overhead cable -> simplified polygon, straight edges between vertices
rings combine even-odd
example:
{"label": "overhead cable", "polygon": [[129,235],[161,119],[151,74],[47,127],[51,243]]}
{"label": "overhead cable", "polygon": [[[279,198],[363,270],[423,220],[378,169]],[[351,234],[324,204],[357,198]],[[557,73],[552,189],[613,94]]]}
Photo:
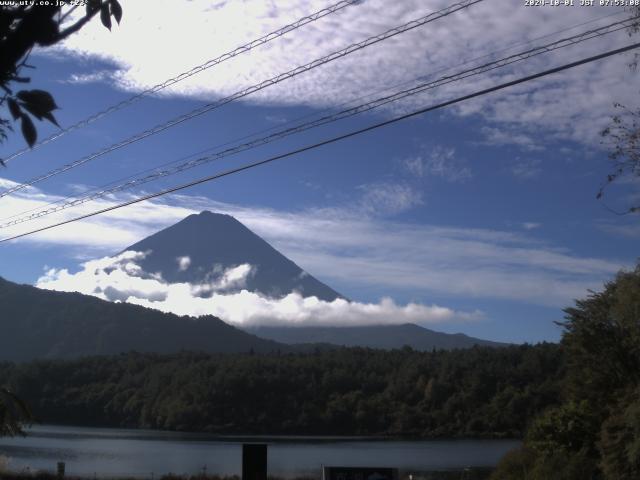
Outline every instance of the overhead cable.
{"label": "overhead cable", "polygon": [[231,148],[182,163],[170,169],[158,170],[146,176],[95,191],[88,195],[68,201],[51,203],[47,207],[29,215],[13,220],[0,223],[0,228],[5,228],[32,220],[91,201],[165,177],[269,143],[291,135],[362,113],[401,99],[444,85],[528,59],[535,56],[573,45],[627,28],[636,19],[632,18],[585,32],[500,59],[483,65],[412,87],[339,112],[316,119]]}
{"label": "overhead cable", "polygon": [[625,29],[635,21],[635,17],[584,32],[521,52],[478,66],[428,82],[424,82],[415,86],[320,118],[278,131],[270,135],[249,141],[212,154],[204,155],[169,168],[156,170],[149,174],[95,191],[89,194],[66,201],[54,202],[33,213],[0,223],[0,229],[20,224],[120,192],[218,160],[243,152],[304,131],[357,115],[423,92],[532,58],[541,54],[564,48]]}
{"label": "overhead cable", "polygon": [[452,105],[517,85],[599,60],[635,49],[640,48],[640,43],[635,43],[624,47],[609,51],[537,73],[504,83],[431,106],[427,107],[381,122],[337,136],[284,153],[227,170],[160,191],[142,196],[122,203],[23,233],[1,239],[0,243],[5,243],[20,238],[115,210],[172,193],[270,163],[337,142],[432,111]]}
{"label": "overhead cable", "polygon": [[205,62],[160,83],[155,85],[103,110],[58,131],[32,146],[17,151],[3,159],[5,163],[16,158],[41,146],[53,142],[70,132],[86,126],[110,114],[129,106],[146,97],[210,68],[267,43],[301,27],[342,9],[348,6],[362,2],[360,0],[341,0],[340,2],[301,18],[296,21],[270,33]]}
{"label": "overhead cable", "polygon": [[388,30],[381,34],[371,37],[308,63],[246,88],[226,97],[206,105],[137,134],[94,153],[50,171],[44,174],[0,192],[1,198],[80,166],[114,151],[209,112],[233,101],[249,95],[345,56],[398,35],[452,14],[458,11],[469,7],[485,0],[463,0],[455,4]]}

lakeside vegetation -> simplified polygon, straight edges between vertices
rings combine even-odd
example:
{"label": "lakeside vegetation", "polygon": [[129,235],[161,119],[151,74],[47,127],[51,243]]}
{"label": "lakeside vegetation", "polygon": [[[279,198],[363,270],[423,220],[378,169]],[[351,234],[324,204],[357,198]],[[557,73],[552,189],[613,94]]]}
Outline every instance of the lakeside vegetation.
{"label": "lakeside vegetation", "polygon": [[575,307],[567,308],[562,345],[566,358],[566,374],[562,381],[561,403],[546,410],[535,418],[528,429],[523,447],[506,455],[491,478],[495,480],[634,480],[640,478],[640,263],[633,271],[619,273],[615,280],[606,284],[604,290],[577,301]]}
{"label": "lakeside vegetation", "polygon": [[183,353],[166,355],[134,353],[69,360],[36,361],[22,364],[0,363],[0,377],[21,397],[29,400],[34,416],[42,422],[77,425],[164,429],[229,434],[378,435],[389,436],[514,438],[524,434],[529,419],[558,402],[564,368],[563,349],[554,343],[496,348],[485,347],[451,351],[419,352],[407,348],[391,351],[353,348],[302,354],[226,354]]}
{"label": "lakeside vegetation", "polygon": [[0,364],[0,377],[18,396],[29,400],[35,417],[44,422],[92,426],[109,426],[234,434],[373,435],[391,436],[504,438],[523,437],[524,446],[506,455],[491,475],[491,480],[632,480],[640,477],[640,264],[633,271],[621,272],[599,292],[594,292],[566,310],[562,343],[420,352],[407,348],[389,351],[360,348],[347,348],[309,353],[217,354],[185,352],[170,354],[130,353],[110,356]]}

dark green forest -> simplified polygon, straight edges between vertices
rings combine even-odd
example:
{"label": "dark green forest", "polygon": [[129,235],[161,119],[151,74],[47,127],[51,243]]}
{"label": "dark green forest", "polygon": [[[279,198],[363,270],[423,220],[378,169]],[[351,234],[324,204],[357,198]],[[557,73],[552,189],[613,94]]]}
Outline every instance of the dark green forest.
{"label": "dark green forest", "polygon": [[529,420],[547,408],[558,403],[561,379],[565,369],[562,349],[556,344],[541,344],[536,346],[484,347],[453,351],[417,352],[408,348],[390,351],[354,348],[303,354],[210,354],[186,352],[166,355],[135,353],[70,360],[37,361],[23,364],[0,363],[0,378],[30,404],[36,418],[43,422],[80,425],[131,427],[243,434],[366,435],[432,437],[522,437]]}

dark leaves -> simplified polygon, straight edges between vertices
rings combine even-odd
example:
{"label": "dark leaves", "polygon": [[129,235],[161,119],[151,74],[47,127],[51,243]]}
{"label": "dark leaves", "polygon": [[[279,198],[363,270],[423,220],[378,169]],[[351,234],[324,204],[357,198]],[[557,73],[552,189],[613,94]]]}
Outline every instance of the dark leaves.
{"label": "dark leaves", "polygon": [[86,15],[89,16],[91,15],[100,8],[101,0],[89,0],[86,5]]}
{"label": "dark leaves", "polygon": [[51,112],[58,108],[52,96],[46,91],[34,89],[35,90],[24,90],[17,93],[15,97],[7,97],[7,104],[10,112],[14,120],[20,119],[21,123],[21,130],[24,138],[31,148],[37,140],[37,133],[32,119],[29,114],[41,121],[45,119],[59,127],[55,118]]}
{"label": "dark leaves", "polygon": [[37,139],[37,133],[34,125],[30,117],[26,114],[22,114],[21,119],[21,127],[22,133],[29,146],[33,147]]}
{"label": "dark leaves", "polygon": [[16,97],[21,100],[20,106],[27,110],[28,112],[39,120],[46,119],[57,126],[59,126],[55,118],[51,112],[58,108],[52,96],[48,92],[41,90],[32,90],[28,91],[19,91]]}
{"label": "dark leaves", "polygon": [[104,3],[101,7],[100,14],[101,21],[104,26],[110,30],[111,30],[111,24],[110,11],[109,4]]}
{"label": "dark leaves", "polygon": [[20,107],[16,101],[12,98],[7,98],[9,110],[14,120],[16,120],[20,117],[22,113]]}
{"label": "dark leaves", "polygon": [[[62,15],[59,7],[47,8],[38,9],[25,6],[21,6],[15,9],[0,9],[0,33],[10,27],[18,31],[24,30],[28,38],[23,39],[25,44],[21,55],[26,58],[26,52],[35,45],[48,46],[56,43],[79,30],[96,15],[100,15],[101,23],[111,31],[113,17],[118,24],[122,21],[123,9],[118,0],[86,0],[86,14],[61,32],[59,27],[68,14]],[[14,122],[20,122],[22,134],[29,145],[33,146],[37,139],[37,133],[34,125],[35,119],[48,121],[60,127],[52,112],[58,108],[52,96],[44,90],[24,90],[15,94],[9,84],[30,83],[30,78],[19,75],[21,68],[34,68],[24,60],[20,63],[16,60],[13,65],[8,65],[0,80],[0,92],[4,91],[5,95],[2,101],[6,100],[8,109]],[[12,130],[8,120],[0,117],[0,144],[7,138],[6,132]],[[29,18],[29,28],[22,28],[28,12]]]}
{"label": "dark leaves", "polygon": [[122,17],[122,8],[118,1],[116,0],[110,0],[110,2],[111,12],[115,19],[119,25]]}
{"label": "dark leaves", "polygon": [[24,102],[36,106],[43,111],[47,111],[49,112],[58,108],[51,94],[45,91],[41,90],[34,90],[24,91],[25,90],[18,92],[17,97]]}

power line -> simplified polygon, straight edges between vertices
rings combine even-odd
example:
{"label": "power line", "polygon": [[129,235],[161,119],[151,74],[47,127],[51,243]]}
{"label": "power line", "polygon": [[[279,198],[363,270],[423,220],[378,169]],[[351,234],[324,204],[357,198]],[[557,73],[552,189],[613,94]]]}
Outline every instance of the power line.
{"label": "power line", "polygon": [[298,133],[375,109],[392,102],[445,85],[529,59],[538,55],[567,47],[625,29],[637,19],[633,17],[587,31],[543,45],[491,62],[406,89],[311,121],[229,148],[219,152],[181,163],[169,169],[155,171],[149,175],[95,191],[91,194],[68,201],[53,202],[51,208],[33,209],[40,211],[12,220],[8,220],[0,224],[0,229],[16,225],[39,218],[101,198],[111,194],[132,188],[212,162]]}
{"label": "power line", "polygon": [[[624,15],[624,10],[608,14],[543,35],[530,40],[519,42],[505,48],[467,60],[454,66],[441,68],[427,75],[422,75],[410,80],[377,90],[371,93],[357,97],[337,105],[343,107],[365,98],[411,84],[423,79],[425,80],[434,76],[477,61],[493,57],[501,53],[509,51],[523,45],[531,45],[538,41],[587,25],[615,16]],[[161,168],[178,163],[205,153],[263,133],[275,130],[279,127],[277,125],[250,133],[182,157],[178,159],[169,161],[154,167],[152,167],[88,190],[86,193],[104,190],[111,186],[119,184],[126,180],[133,179],[137,176],[150,172],[154,172]],[[39,206],[4,217],[1,221],[6,221],[13,218],[48,207],[61,204],[77,198],[71,194],[61,199],[50,203],[43,206]],[[310,113],[286,122],[285,125],[290,125],[298,121],[318,115],[315,113]],[[323,113],[334,110],[334,108],[326,108],[319,113]],[[625,20],[631,21],[632,17]]]}
{"label": "power line", "polygon": [[300,19],[279,29],[207,61],[158,84],[88,117],[60,130],[29,148],[24,148],[3,159],[5,163],[39,147],[52,142],[70,132],[88,125],[108,115],[131,105],[145,97],[151,95],[194,75],[267,43],[312,22],[343,9],[348,6],[358,3],[362,0],[342,0],[337,3]]}
{"label": "power line", "polygon": [[199,116],[233,101],[246,96],[340,58],[395,36],[452,14],[458,11],[469,7],[485,0],[462,0],[462,1],[440,10],[388,30],[382,34],[376,35],[303,65],[237,92],[227,97],[201,107],[164,123],[151,128],[101,150],[8,189],[0,193],[1,198],[82,165],[111,152]]}
{"label": "power line", "polygon": [[418,110],[341,135],[262,160],[227,170],[154,193],[67,220],[29,231],[24,233],[1,239],[0,243],[3,243],[98,215],[188,188],[283,159],[308,151],[340,141],[432,111],[491,93],[579,66],[632,50],[640,47],[640,43],[636,43],[627,46],[589,57],[557,67],[501,84]]}

